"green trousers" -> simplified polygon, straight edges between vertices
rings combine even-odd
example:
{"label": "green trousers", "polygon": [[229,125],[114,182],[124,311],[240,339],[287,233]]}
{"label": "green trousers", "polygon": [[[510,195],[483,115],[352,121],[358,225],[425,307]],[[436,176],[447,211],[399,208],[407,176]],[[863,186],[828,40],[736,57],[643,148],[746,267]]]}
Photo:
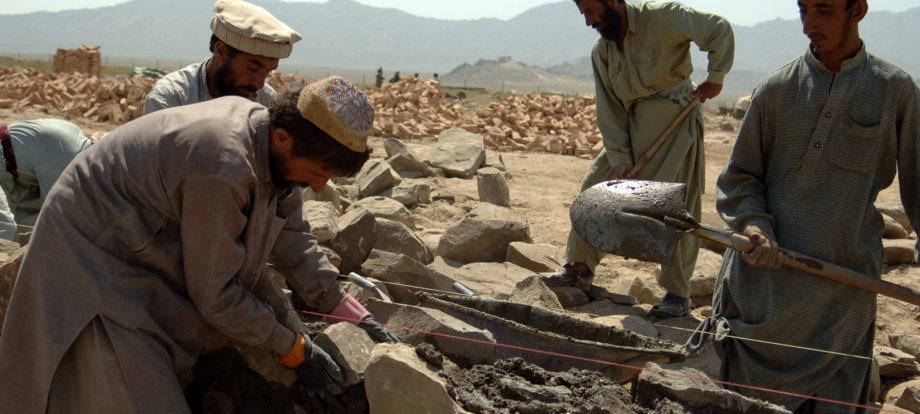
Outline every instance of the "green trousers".
{"label": "green trousers", "polygon": [[[655,155],[639,175],[638,179],[668,182],[678,182],[687,184],[687,209],[698,221],[701,217],[701,194],[703,190],[705,171],[702,140],[702,113],[696,108],[678,127],[669,140]],[[643,134],[635,133],[631,134],[633,154],[640,158],[680,110],[682,106],[663,100],[633,105],[637,108],[630,115],[630,131],[647,131]],[[690,297],[689,280],[693,274],[700,244],[695,237],[686,235],[680,241],[670,263],[661,266],[658,282],[668,292],[683,297]],[[566,250],[566,263],[584,262],[592,272],[607,253],[592,248],[571,229]],[[612,179],[615,166],[608,158],[606,148],[596,157],[582,181],[581,191],[599,183]]]}

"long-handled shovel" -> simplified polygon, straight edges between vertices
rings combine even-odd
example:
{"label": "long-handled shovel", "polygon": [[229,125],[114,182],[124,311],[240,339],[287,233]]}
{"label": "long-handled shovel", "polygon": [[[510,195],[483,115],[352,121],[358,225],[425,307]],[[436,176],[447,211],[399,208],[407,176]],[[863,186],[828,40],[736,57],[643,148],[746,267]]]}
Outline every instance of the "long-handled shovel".
{"label": "long-handled shovel", "polygon": [[[744,252],[750,252],[755,246],[747,237],[733,232],[701,225],[685,209],[686,184],[633,180],[613,180],[598,184],[584,191],[575,200],[570,208],[570,216],[575,231],[590,245],[602,251],[632,258],[661,263],[668,263],[674,253],[678,240],[686,233]],[[920,306],[920,291],[872,277],[817,259],[781,248],[784,258],[783,264],[828,279]]]}

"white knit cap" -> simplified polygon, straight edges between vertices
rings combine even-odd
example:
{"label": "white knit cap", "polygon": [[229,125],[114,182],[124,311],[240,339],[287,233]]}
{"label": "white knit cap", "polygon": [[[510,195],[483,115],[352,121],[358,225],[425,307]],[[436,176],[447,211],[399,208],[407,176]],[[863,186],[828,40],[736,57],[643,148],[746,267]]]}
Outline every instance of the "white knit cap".
{"label": "white knit cap", "polygon": [[216,37],[228,45],[239,50],[250,54],[281,59],[290,56],[294,43],[302,39],[301,35],[261,7],[239,0],[217,0],[214,5],[214,15],[209,26]]}

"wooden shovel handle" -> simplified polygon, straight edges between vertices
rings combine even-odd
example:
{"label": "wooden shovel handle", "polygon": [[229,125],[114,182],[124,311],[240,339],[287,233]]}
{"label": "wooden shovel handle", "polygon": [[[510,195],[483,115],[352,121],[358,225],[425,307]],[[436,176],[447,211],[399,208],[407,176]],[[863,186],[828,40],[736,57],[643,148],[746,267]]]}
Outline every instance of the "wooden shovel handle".
{"label": "wooden shovel handle", "polygon": [[[871,277],[834,264],[781,248],[784,265],[854,287],[886,296],[909,303],[920,306],[920,293],[916,290],[880,279]],[[702,227],[689,230],[690,234],[742,252],[748,252],[754,249],[754,245],[749,238],[743,235],[723,230],[706,227]]]}
{"label": "wooden shovel handle", "polygon": [[685,106],[682,110],[668,126],[665,130],[653,144],[637,162],[631,170],[632,174],[637,175],[667,140],[677,127],[686,117],[700,102],[699,98],[695,97],[690,103]]}

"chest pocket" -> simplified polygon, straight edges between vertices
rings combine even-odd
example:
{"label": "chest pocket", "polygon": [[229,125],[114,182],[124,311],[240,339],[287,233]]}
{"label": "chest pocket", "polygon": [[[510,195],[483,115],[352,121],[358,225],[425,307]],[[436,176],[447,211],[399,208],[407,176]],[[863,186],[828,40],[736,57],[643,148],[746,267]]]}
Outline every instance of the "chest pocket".
{"label": "chest pocket", "polygon": [[882,126],[879,124],[867,127],[856,124],[847,117],[843,117],[831,142],[831,149],[829,162],[842,169],[862,173],[868,173],[874,171],[878,162],[879,145]]}

